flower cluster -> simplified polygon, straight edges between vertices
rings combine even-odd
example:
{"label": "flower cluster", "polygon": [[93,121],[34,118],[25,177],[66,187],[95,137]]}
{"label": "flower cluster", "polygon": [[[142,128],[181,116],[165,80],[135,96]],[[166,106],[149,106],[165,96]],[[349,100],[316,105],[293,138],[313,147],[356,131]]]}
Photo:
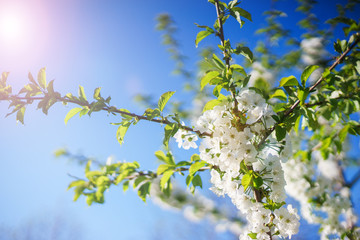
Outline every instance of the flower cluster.
{"label": "flower cluster", "polygon": [[199,148],[201,159],[216,167],[211,170],[212,191],[221,196],[228,195],[240,212],[246,215],[249,224],[246,233],[240,239],[246,239],[252,235],[259,239],[270,239],[270,236],[278,234],[284,237],[290,237],[298,231],[299,223],[299,217],[291,206],[287,208],[282,207],[286,198],[284,173],[282,169],[281,162],[286,160],[289,144],[282,146],[287,150],[280,152],[280,148],[275,139],[270,136],[267,143],[263,147],[259,145],[266,132],[267,128],[275,123],[272,117],[274,113],[262,96],[250,89],[242,89],[236,98],[235,109],[233,101],[225,100],[221,104],[206,112],[198,119],[195,129],[203,133],[206,132],[212,134],[203,138]]}
{"label": "flower cluster", "polygon": [[[350,200],[350,189],[342,186],[338,183],[340,174],[336,155],[330,155],[328,159],[324,160],[320,154],[315,152],[312,157],[311,161],[305,162],[300,159],[292,159],[283,165],[287,184],[286,189],[288,194],[300,202],[302,216],[310,223],[314,223],[321,224],[321,239],[328,239],[329,236],[335,236],[339,237],[352,227],[358,221]],[[313,166],[317,166],[317,171],[315,171]]]}

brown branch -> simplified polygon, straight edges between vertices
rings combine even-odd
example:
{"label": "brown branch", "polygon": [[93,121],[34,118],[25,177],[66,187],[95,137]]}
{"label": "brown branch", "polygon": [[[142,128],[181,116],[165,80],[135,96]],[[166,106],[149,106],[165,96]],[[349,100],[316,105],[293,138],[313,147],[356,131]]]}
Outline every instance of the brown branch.
{"label": "brown branch", "polygon": [[[284,121],[284,119],[288,117],[300,103],[300,100],[297,100],[284,114],[282,118],[279,122],[275,123],[273,127],[268,130],[257,146],[258,147],[262,146],[266,140],[275,129],[276,127],[277,126]],[[353,44],[343,53],[337,59],[328,69],[331,71],[338,65],[340,64],[340,63],[345,57],[360,41],[360,35],[358,34],[356,34],[357,38]],[[316,83],[309,88],[309,92],[311,92],[324,80],[323,76],[321,76]]]}
{"label": "brown branch", "polygon": [[[111,107],[103,107],[102,110],[110,112],[112,112],[124,115],[139,119],[140,120],[145,120],[158,123],[165,124],[169,124],[173,123],[166,119],[149,119],[145,116],[139,115],[134,113],[130,113],[125,111],[120,110],[113,106],[109,106]],[[42,100],[46,97],[23,97],[12,95],[13,96],[8,96],[8,98],[0,98],[0,100],[9,100],[13,99],[31,101],[38,100]],[[57,100],[63,102],[72,103],[85,107],[91,108],[91,106],[89,103],[85,103],[80,101],[73,100],[63,97],[56,97]],[[211,134],[206,132],[202,133],[199,131],[197,131],[192,128],[187,126],[179,125],[179,128],[183,129],[187,131],[193,132],[199,135],[200,136],[212,136]]]}
{"label": "brown branch", "polygon": [[[333,100],[338,100],[349,99],[356,95],[360,92],[360,88],[358,89],[357,90],[353,92],[348,95],[344,96],[340,96],[336,98],[333,98]],[[310,103],[305,103],[304,106],[306,107],[310,107],[322,105],[326,104],[327,103],[331,103],[327,100],[323,100],[325,101],[321,101]]]}
{"label": "brown branch", "polygon": [[[226,63],[226,67],[228,71],[230,67],[230,60],[231,54],[226,51],[225,44],[225,40],[223,28],[222,18],[222,14],[220,11],[219,3],[218,0],[215,0],[215,5],[217,14],[217,18],[219,26],[219,30],[217,35],[219,36],[221,43],[224,49],[223,51],[223,55]],[[237,114],[238,110],[238,103],[236,97],[236,92],[235,87],[232,87],[231,89],[231,93],[234,100],[234,110]]]}
{"label": "brown branch", "polygon": [[346,184],[347,187],[352,188],[360,179],[360,169],[359,169],[352,179],[348,184]]}

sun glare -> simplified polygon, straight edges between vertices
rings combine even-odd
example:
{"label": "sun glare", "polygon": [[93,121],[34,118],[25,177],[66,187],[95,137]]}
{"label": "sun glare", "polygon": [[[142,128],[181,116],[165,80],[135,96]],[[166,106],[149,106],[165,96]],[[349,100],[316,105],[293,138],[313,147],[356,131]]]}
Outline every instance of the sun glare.
{"label": "sun glare", "polygon": [[14,14],[8,13],[10,14],[2,15],[0,17],[0,35],[2,39],[3,40],[7,42],[11,42],[15,41],[16,42],[20,40],[23,36],[22,36],[25,30],[24,27],[24,23],[21,18],[21,16],[18,16]]}

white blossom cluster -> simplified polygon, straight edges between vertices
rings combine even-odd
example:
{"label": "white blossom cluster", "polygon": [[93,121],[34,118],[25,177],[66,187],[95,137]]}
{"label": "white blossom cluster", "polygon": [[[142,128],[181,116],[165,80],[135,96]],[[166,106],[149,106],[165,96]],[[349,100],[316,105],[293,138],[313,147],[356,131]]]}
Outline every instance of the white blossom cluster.
{"label": "white blossom cluster", "polygon": [[302,40],[300,46],[301,44],[302,53],[301,58],[305,65],[311,65],[318,64],[318,62],[322,60],[328,53],[324,48],[324,39],[320,37],[312,37],[314,38],[304,39]]}
{"label": "white blossom cluster", "polygon": [[270,87],[275,81],[275,76],[274,72],[270,71],[269,69],[265,68],[261,62],[257,62],[257,61],[252,64],[252,70],[249,75],[251,76],[248,84],[250,86],[255,86],[255,84],[258,79],[262,79],[269,83]]}
{"label": "white blossom cluster", "polygon": [[[350,200],[350,190],[346,187],[339,185],[340,174],[337,161],[336,156],[330,155],[328,159],[324,160],[318,152],[313,155],[311,161],[305,162],[298,159],[292,159],[282,165],[284,165],[285,178],[287,183],[285,188],[288,194],[300,202],[302,215],[309,223],[321,224],[321,239],[329,239],[335,236],[339,237],[357,223],[357,218]],[[312,166],[317,165],[317,172]]]}
{"label": "white blossom cluster", "polygon": [[280,162],[287,160],[285,154],[289,152],[288,145],[284,146],[286,150],[279,154],[279,149],[274,139],[269,137],[270,142],[259,150],[258,146],[265,133],[266,129],[275,123],[271,116],[274,112],[260,95],[250,89],[242,89],[236,99],[238,108],[234,109],[234,101],[226,101],[210,110],[206,111],[198,120],[195,129],[203,133],[210,133],[211,137],[207,136],[203,138],[199,147],[200,158],[218,168],[211,170],[212,191],[221,196],[228,195],[234,204],[247,219],[249,223],[247,229],[240,239],[248,239],[251,234],[256,234],[256,239],[268,239],[277,232],[283,237],[290,237],[298,232],[299,222],[299,217],[294,209],[290,206],[286,208],[282,207],[273,211],[264,207],[263,199],[255,199],[255,192],[245,188],[241,183],[245,173],[241,169],[241,165],[246,167],[247,171],[254,171],[263,182],[257,191],[262,193],[261,198],[266,197],[267,201],[280,204],[285,201],[286,196],[284,188],[285,184],[284,173]]}
{"label": "white blossom cluster", "polygon": [[[302,51],[301,58],[304,64],[308,66],[309,65],[317,65],[322,63],[320,62],[325,59],[328,54],[328,53],[325,49],[324,43],[324,39],[320,37],[311,37],[313,38],[303,39],[301,42],[301,47]],[[309,79],[309,82],[312,83],[318,80],[321,76],[324,70],[321,66],[313,72]]]}

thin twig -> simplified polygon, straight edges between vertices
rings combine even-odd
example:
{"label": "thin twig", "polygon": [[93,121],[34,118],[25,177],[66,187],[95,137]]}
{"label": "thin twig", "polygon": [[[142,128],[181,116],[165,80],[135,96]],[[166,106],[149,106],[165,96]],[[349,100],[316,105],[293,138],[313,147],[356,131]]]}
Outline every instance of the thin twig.
{"label": "thin twig", "polygon": [[[103,107],[102,110],[116,113],[128,116],[130,116],[139,120],[145,120],[158,123],[165,124],[169,124],[173,123],[166,119],[148,119],[147,117],[133,113],[131,113],[124,111],[120,110],[113,106],[109,106],[111,107]],[[36,100],[42,100],[46,97],[23,97],[12,95],[7,98],[0,98],[0,100],[11,100],[11,98],[13,98],[19,100],[33,101]],[[91,108],[91,104],[69,99],[68,99],[64,97],[56,97],[57,100],[62,102],[73,103],[85,107]],[[187,126],[179,125],[179,128],[181,128],[187,131],[193,132],[199,135],[200,136],[212,136],[211,134],[206,132],[202,133],[199,131],[195,130],[192,128]]]}
{"label": "thin twig", "polygon": [[[257,147],[259,147],[263,145],[266,140],[279,124],[283,122],[294,110],[300,103],[300,100],[297,100],[284,114],[280,122],[275,123],[273,127],[268,130],[262,139],[259,143]],[[329,68],[329,71],[332,71],[336,66],[340,64],[340,63],[351,50],[360,42],[360,38],[359,34],[357,34],[357,38],[353,44],[343,53],[337,59]],[[324,79],[322,75],[317,82],[309,88],[309,92],[312,92]]]}
{"label": "thin twig", "polygon": [[[230,66],[230,60],[231,54],[226,51],[225,44],[225,40],[223,28],[222,18],[222,14],[220,11],[220,9],[218,0],[215,0],[215,5],[217,14],[217,18],[219,27],[218,37],[219,36],[221,43],[224,49],[223,51],[223,55],[225,60],[227,70],[229,70]],[[234,100],[234,111],[237,112],[238,112],[238,103],[236,97],[236,92],[235,87],[232,87],[231,89],[231,93]]]}

